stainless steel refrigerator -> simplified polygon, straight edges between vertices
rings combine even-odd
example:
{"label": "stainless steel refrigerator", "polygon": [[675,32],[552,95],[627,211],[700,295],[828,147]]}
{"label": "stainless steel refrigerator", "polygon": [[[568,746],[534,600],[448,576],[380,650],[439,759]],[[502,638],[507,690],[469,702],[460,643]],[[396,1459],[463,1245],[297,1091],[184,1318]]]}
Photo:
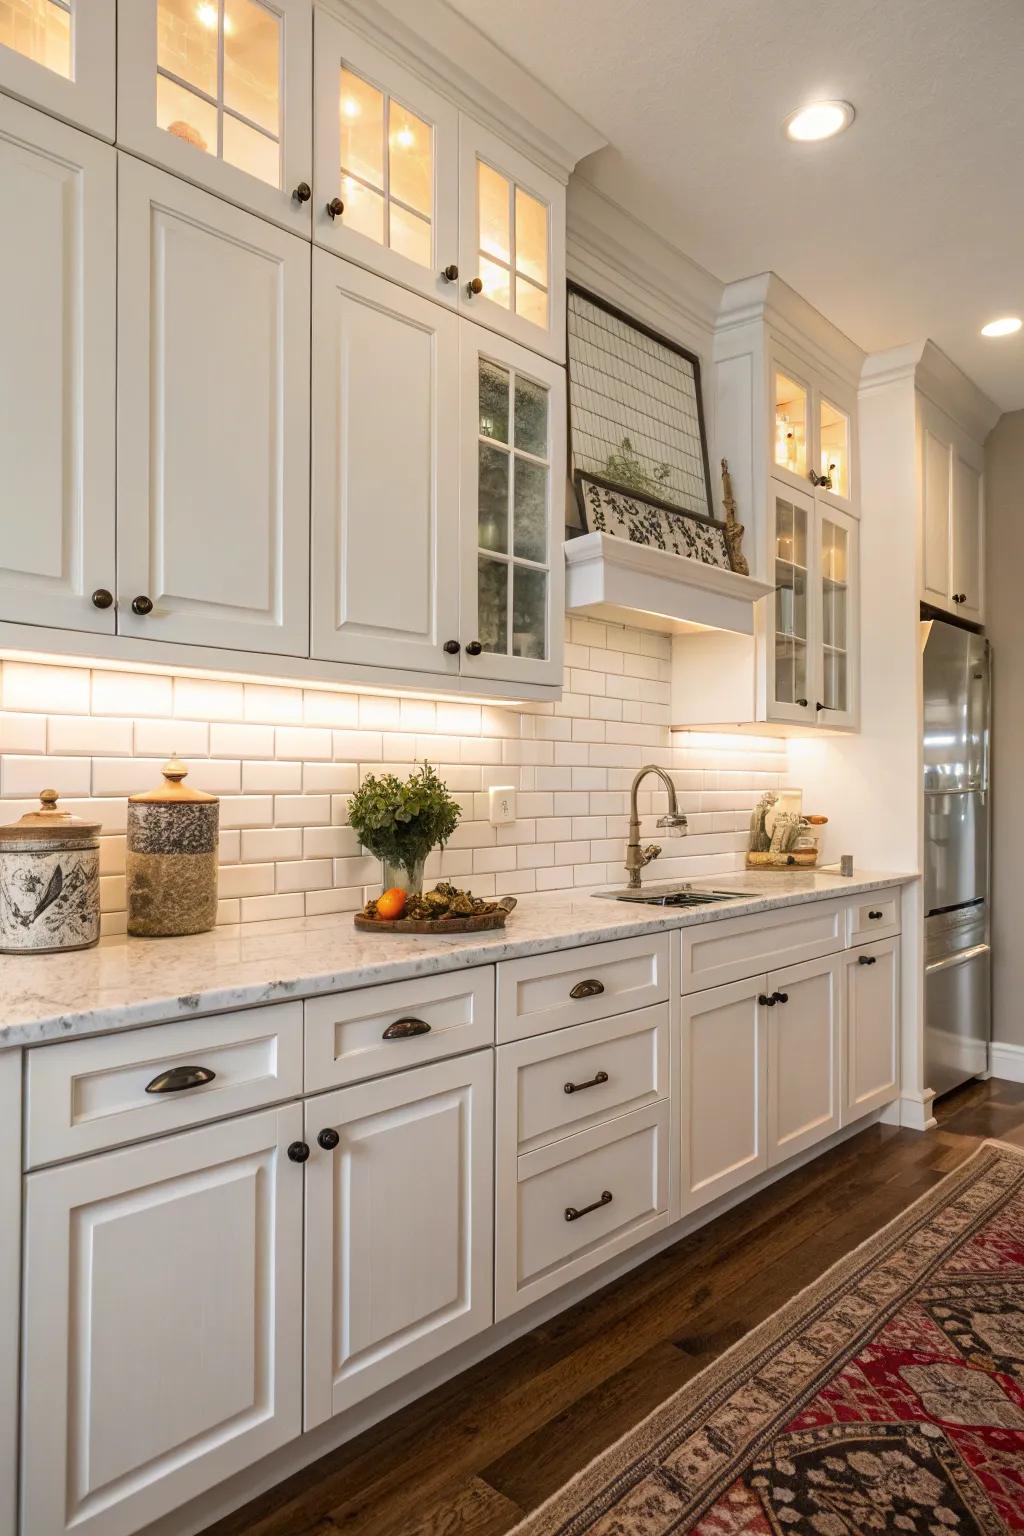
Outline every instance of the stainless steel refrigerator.
{"label": "stainless steel refrigerator", "polygon": [[925,999],[925,1085],[940,1094],[987,1070],[990,1027],[989,867],[990,649],[985,637],[936,619],[923,622],[924,765]]}

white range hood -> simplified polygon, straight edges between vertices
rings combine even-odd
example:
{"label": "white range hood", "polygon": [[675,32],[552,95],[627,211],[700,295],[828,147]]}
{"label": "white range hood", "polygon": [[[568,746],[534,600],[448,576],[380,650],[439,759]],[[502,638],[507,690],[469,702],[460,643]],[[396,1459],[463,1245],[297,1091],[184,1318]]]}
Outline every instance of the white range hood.
{"label": "white range hood", "polygon": [[769,583],[703,562],[595,531],[566,541],[566,611],[671,634],[716,629],[751,635],[754,631],[754,603],[774,590]]}

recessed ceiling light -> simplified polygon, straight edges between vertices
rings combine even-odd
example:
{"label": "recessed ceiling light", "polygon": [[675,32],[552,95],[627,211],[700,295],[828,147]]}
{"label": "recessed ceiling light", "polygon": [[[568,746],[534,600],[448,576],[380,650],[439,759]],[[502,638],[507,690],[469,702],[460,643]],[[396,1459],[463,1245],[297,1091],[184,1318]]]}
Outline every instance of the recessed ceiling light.
{"label": "recessed ceiling light", "polygon": [[791,113],[784,121],[784,130],[790,139],[801,142],[818,141],[832,137],[844,130],[853,122],[855,115],[854,107],[846,101],[825,101],[810,104]]}
{"label": "recessed ceiling light", "polygon": [[1019,331],[1022,326],[1022,318],[1015,316],[1007,316],[993,320],[982,327],[981,334],[986,337],[1001,337],[1010,335]]}

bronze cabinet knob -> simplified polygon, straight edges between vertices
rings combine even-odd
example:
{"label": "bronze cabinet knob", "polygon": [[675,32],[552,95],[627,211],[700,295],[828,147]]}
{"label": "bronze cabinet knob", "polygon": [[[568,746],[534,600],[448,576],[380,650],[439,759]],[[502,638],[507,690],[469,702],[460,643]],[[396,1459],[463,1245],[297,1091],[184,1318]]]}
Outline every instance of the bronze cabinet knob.
{"label": "bronze cabinet knob", "polygon": [[302,181],[293,189],[292,196],[298,203],[303,204],[309,201],[312,195],[312,189],[308,182]]}
{"label": "bronze cabinet knob", "polygon": [[808,698],[798,698],[794,701],[797,706],[801,707],[806,708],[808,704]]}
{"label": "bronze cabinet knob", "polygon": [[453,264],[449,264],[443,269],[441,274],[444,279],[449,282],[453,282],[457,280],[459,275],[459,269],[457,265]]}
{"label": "bronze cabinet knob", "polygon": [[318,1133],[317,1140],[319,1146],[326,1151],[332,1151],[340,1144],[340,1134],[335,1128],[325,1128]]}
{"label": "bronze cabinet knob", "polygon": [[465,645],[465,651],[467,655],[474,657],[480,655],[483,649],[481,642],[474,640]]}
{"label": "bronze cabinet knob", "polygon": [[97,609],[104,610],[110,608],[113,604],[114,599],[112,594],[108,589],[100,588],[94,591],[91,598],[92,603]]}
{"label": "bronze cabinet knob", "polygon": [[334,197],[326,206],[326,211],[333,221],[344,212],[344,202],[338,197]]}
{"label": "bronze cabinet knob", "polygon": [[483,289],[483,285],[482,281],[479,277],[475,277],[466,283],[467,296],[471,297],[475,295],[479,295]]}
{"label": "bronze cabinet knob", "polygon": [[303,1163],[308,1160],[310,1153],[310,1148],[305,1142],[297,1141],[290,1144],[287,1149],[287,1155],[290,1160],[297,1163]]}
{"label": "bronze cabinet knob", "polygon": [[443,649],[446,654],[455,655],[459,653],[461,648],[459,640],[451,639],[443,643]]}
{"label": "bronze cabinet knob", "polygon": [[153,606],[152,600],[147,595],[138,595],[132,601],[131,606],[132,610],[136,615],[145,616],[152,612]]}

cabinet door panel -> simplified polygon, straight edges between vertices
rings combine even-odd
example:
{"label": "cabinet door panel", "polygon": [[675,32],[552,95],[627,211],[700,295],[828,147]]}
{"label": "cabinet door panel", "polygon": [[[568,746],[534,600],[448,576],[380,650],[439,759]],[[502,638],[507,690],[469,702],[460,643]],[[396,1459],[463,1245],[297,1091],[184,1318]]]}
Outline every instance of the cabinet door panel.
{"label": "cabinet door panel", "polygon": [[301,1134],[301,1109],[293,1105],[33,1174],[26,1181],[26,1276],[24,1334],[23,1530],[54,1533],[72,1530],[93,1536],[126,1536],[300,1433],[302,1172],[285,1158],[286,1145]]}
{"label": "cabinet door panel", "polygon": [[685,1215],[744,1183],[767,1167],[766,1128],[766,1015],[757,998],[764,993],[765,977],[761,976],[683,997],[679,1073],[682,1137],[682,1208]]}
{"label": "cabinet door panel", "polygon": [[816,523],[814,497],[773,480],[770,484],[772,554],[771,577],[777,590],[760,604],[765,663],[766,719],[809,724],[815,723],[818,680],[818,640],[820,616],[816,599],[820,589],[816,571]]}
{"label": "cabinet door panel", "polygon": [[768,1165],[773,1167],[833,1132],[840,1125],[841,1053],[843,1010],[841,983],[843,956],[835,956],[768,974],[767,993],[781,998],[769,1011],[768,1038]]}
{"label": "cabinet door panel", "polygon": [[922,432],[923,559],[922,596],[927,601],[947,609],[951,607],[952,579],[950,551],[951,527],[951,475],[952,451],[950,441],[929,425],[924,425]]}
{"label": "cabinet door panel", "polygon": [[318,8],[315,23],[315,155],[313,231],[316,242],[393,280],[454,308],[459,287],[458,273],[447,279],[443,272],[458,262],[458,113],[453,104],[337,18]]}
{"label": "cabinet door panel", "polygon": [[817,666],[819,689],[815,699],[818,723],[829,727],[854,726],[858,718],[859,700],[859,523],[844,512],[826,506],[819,508],[816,558],[818,575],[815,588],[818,611],[815,631],[818,638]]}
{"label": "cabinet door panel", "polygon": [[311,132],[312,0],[213,0],[200,6],[178,0],[134,0],[118,7],[118,142],[138,154],[308,239],[311,224],[310,201],[297,198],[293,190],[312,179]]}
{"label": "cabinet door panel", "polygon": [[844,956],[846,984],[846,1060],[843,1123],[847,1124],[876,1108],[892,1101],[899,1094],[899,939],[894,938],[861,947]]}
{"label": "cabinet door panel", "polygon": [[458,657],[444,652],[444,641],[458,638],[458,320],[454,314],[325,252],[314,249],[313,454],[313,654],[326,659],[458,674]]}
{"label": "cabinet door panel", "polygon": [[[153,639],[299,655],[308,654],[309,245],[125,155],[119,157],[118,500],[119,632]],[[130,603],[140,593],[152,599],[153,612],[136,617]]]}
{"label": "cabinet door panel", "polygon": [[[309,1429],[474,1335],[493,1321],[493,1060],[488,1050],[314,1098],[306,1102],[306,1140],[313,1149],[306,1175],[306,1312],[305,1429]],[[341,1141],[335,1150],[324,1150],[316,1140],[323,1130],[335,1130]]]}
{"label": "cabinet door panel", "polygon": [[6,0],[0,8],[0,89],[110,141],[114,140],[115,0]]}
{"label": "cabinet door panel", "polygon": [[954,606],[961,616],[980,622],[984,615],[983,588],[983,522],[982,477],[975,467],[957,454],[953,497],[952,552],[953,589],[960,599]]}
{"label": "cabinet door panel", "polygon": [[0,197],[10,213],[0,244],[0,290],[9,298],[0,311],[0,459],[4,484],[0,500],[0,619],[111,633],[114,627],[114,608],[97,609],[89,598],[96,588],[114,589],[114,434],[116,158],[112,147],[0,96]]}
{"label": "cabinet door panel", "polygon": [[522,348],[465,321],[461,327],[461,425],[462,447],[460,490],[463,676],[558,685],[562,678],[564,595],[563,541],[565,509],[565,370]]}

